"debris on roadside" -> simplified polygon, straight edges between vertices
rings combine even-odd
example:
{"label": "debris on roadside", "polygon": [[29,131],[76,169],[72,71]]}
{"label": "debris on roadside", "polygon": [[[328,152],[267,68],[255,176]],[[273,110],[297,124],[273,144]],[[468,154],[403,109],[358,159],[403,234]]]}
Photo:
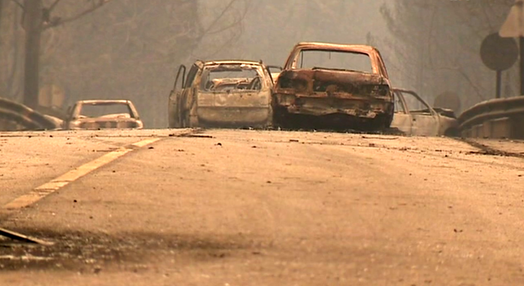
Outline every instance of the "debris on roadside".
{"label": "debris on roadside", "polygon": [[53,245],[54,243],[35,238],[28,236],[12,231],[2,228],[0,228],[0,236],[8,237],[8,238],[28,243],[33,243],[42,245],[49,246]]}
{"label": "debris on roadside", "polygon": [[214,136],[205,134],[183,134],[177,137],[183,137],[200,138],[215,138]]}

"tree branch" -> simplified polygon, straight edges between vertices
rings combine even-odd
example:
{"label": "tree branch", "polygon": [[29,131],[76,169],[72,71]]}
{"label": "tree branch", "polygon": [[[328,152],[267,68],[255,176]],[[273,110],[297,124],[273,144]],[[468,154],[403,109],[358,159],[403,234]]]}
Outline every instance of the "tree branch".
{"label": "tree branch", "polygon": [[194,45],[198,45],[201,41],[218,22],[225,14],[229,9],[237,0],[231,0],[227,6],[223,9],[220,15],[216,18],[214,20],[203,32],[196,40]]}
{"label": "tree branch", "polygon": [[[66,23],[74,21],[96,10],[111,1],[112,0],[98,0],[98,3],[94,3],[94,5],[90,8],[74,16],[67,18],[55,18],[51,20],[51,22],[43,26],[43,30],[50,28],[65,24]],[[54,4],[58,2],[60,0],[56,0]]]}
{"label": "tree branch", "polygon": [[21,9],[25,11],[25,7],[19,2],[17,1],[19,0],[11,0],[18,5]]}
{"label": "tree branch", "polygon": [[54,1],[52,5],[51,3],[51,5],[48,9],[49,13],[52,12],[57,5],[61,0],[55,0],[55,3]]}

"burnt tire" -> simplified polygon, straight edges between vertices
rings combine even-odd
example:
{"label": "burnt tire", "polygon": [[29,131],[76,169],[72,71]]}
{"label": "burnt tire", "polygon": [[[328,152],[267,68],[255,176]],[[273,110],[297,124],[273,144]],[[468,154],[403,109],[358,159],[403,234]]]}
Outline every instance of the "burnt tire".
{"label": "burnt tire", "polygon": [[451,128],[447,129],[444,133],[444,136],[449,137],[460,137],[460,133],[459,129],[455,128]]}
{"label": "burnt tire", "polygon": [[171,106],[170,107],[168,110],[168,114],[169,128],[180,128],[182,127],[182,123],[179,115],[178,110],[174,109],[173,110]]}
{"label": "burnt tire", "polygon": [[284,128],[290,126],[289,122],[290,118],[289,114],[285,108],[279,107],[273,107],[272,114],[272,123],[274,127],[279,128]]}

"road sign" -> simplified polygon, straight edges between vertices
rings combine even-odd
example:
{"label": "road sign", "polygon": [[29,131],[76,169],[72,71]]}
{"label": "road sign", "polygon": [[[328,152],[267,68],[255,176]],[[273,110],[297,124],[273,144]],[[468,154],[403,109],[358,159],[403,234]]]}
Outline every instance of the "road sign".
{"label": "road sign", "polygon": [[450,91],[447,91],[440,94],[435,98],[433,106],[438,107],[445,108],[453,110],[456,114],[460,113],[461,109],[461,101],[459,96],[455,93]]}
{"label": "road sign", "polygon": [[520,95],[524,95],[524,0],[516,0],[510,11],[509,15],[498,33],[501,37],[508,38],[519,38],[520,62]]}
{"label": "road sign", "polygon": [[502,78],[501,73],[502,71],[510,68],[516,61],[518,57],[519,51],[516,41],[512,38],[503,38],[499,36],[499,33],[494,33],[487,36],[482,42],[480,52],[481,58],[485,65],[489,68],[496,71],[496,98],[501,98],[501,84]]}
{"label": "road sign", "polygon": [[500,37],[524,37],[524,0],[516,0],[515,4],[512,7],[509,14],[499,32]]}
{"label": "road sign", "polygon": [[512,38],[504,38],[500,37],[498,33],[494,33],[487,36],[482,42],[480,52],[481,58],[484,64],[489,68],[496,71],[500,71],[508,69],[517,61],[518,55],[519,50],[516,41]]}

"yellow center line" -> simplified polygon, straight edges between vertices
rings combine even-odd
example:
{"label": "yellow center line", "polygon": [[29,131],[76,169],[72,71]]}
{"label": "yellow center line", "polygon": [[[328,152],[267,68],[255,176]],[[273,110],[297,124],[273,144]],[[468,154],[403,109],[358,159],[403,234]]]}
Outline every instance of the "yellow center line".
{"label": "yellow center line", "polygon": [[[78,167],[34,189],[30,192],[13,200],[2,207],[2,209],[11,210],[27,207],[62,188],[67,185],[92,171],[101,167],[134,150],[134,148],[126,148],[124,147],[106,154],[96,159]],[[151,138],[131,144],[131,146],[140,148],[160,140],[160,138]]]}

